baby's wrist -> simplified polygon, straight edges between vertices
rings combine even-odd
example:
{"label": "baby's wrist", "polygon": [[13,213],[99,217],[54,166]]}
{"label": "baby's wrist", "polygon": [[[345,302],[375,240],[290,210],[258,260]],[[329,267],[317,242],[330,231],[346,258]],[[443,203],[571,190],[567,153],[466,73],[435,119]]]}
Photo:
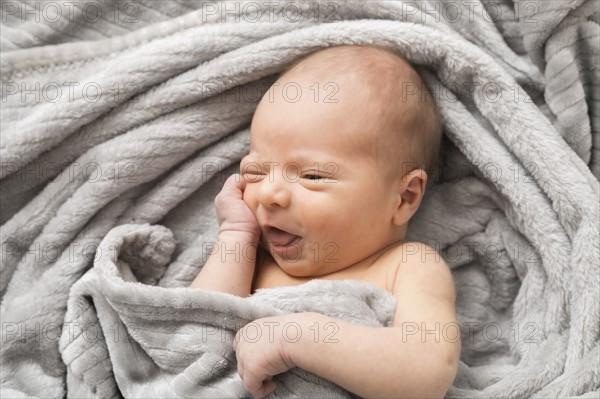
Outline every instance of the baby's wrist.
{"label": "baby's wrist", "polygon": [[218,236],[219,242],[235,242],[239,243],[243,245],[253,245],[256,247],[258,246],[260,234],[242,231],[228,230],[219,230]]}
{"label": "baby's wrist", "polygon": [[[307,356],[311,361],[315,355],[315,346],[319,344],[318,332],[319,326],[322,330],[324,324],[331,320],[319,313],[313,312],[302,312],[288,315],[289,319],[288,324],[293,323],[300,333],[297,338],[290,339],[285,336],[283,337],[282,348],[284,356],[294,366],[301,367],[306,364]],[[294,329],[290,329],[292,332]]]}
{"label": "baby's wrist", "polygon": [[219,235],[230,236],[246,239],[253,241],[258,241],[260,237],[261,233],[260,227],[257,223],[245,222],[233,222],[226,220],[219,224]]}

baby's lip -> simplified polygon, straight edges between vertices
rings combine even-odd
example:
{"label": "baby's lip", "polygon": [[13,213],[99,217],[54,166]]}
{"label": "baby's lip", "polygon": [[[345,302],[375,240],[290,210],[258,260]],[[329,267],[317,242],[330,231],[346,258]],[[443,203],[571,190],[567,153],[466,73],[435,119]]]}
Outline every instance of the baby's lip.
{"label": "baby's lip", "polygon": [[272,245],[278,247],[286,247],[296,243],[301,237],[285,230],[272,226],[265,226],[265,240],[268,245]]}

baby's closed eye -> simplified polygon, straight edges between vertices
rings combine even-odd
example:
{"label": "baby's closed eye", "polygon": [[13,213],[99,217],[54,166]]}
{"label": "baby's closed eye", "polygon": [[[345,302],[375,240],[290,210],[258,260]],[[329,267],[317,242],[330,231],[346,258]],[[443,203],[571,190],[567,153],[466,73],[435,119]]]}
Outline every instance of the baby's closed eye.
{"label": "baby's closed eye", "polygon": [[243,179],[248,183],[255,183],[261,181],[264,177],[266,175],[255,172],[246,172],[242,174]]}
{"label": "baby's closed eye", "polygon": [[315,180],[324,179],[325,177],[318,174],[312,173],[307,173],[302,176],[305,179],[311,180]]}

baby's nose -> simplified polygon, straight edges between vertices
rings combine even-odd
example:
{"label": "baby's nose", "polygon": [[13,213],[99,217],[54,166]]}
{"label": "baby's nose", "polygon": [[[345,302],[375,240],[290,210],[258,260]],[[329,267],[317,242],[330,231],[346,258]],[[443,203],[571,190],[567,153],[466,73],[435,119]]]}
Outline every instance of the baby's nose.
{"label": "baby's nose", "polygon": [[290,205],[291,199],[291,194],[288,186],[290,183],[286,182],[281,176],[276,173],[268,174],[260,183],[260,186],[256,197],[263,207],[279,207],[286,208]]}

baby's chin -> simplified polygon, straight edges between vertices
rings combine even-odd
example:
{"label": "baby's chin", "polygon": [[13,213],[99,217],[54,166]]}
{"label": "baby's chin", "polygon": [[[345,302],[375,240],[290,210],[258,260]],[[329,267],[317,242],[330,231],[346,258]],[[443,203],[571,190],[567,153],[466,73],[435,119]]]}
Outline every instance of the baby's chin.
{"label": "baby's chin", "polygon": [[298,278],[319,278],[336,272],[338,270],[326,270],[327,266],[325,265],[320,265],[316,264],[309,259],[293,260],[281,258],[276,255],[273,257],[280,269],[290,276]]}
{"label": "baby's chin", "polygon": [[308,277],[312,277],[318,274],[318,266],[311,262],[306,259],[291,258],[287,258],[280,256],[276,254],[272,254],[273,258],[281,270],[287,274],[291,276],[301,278]]}

